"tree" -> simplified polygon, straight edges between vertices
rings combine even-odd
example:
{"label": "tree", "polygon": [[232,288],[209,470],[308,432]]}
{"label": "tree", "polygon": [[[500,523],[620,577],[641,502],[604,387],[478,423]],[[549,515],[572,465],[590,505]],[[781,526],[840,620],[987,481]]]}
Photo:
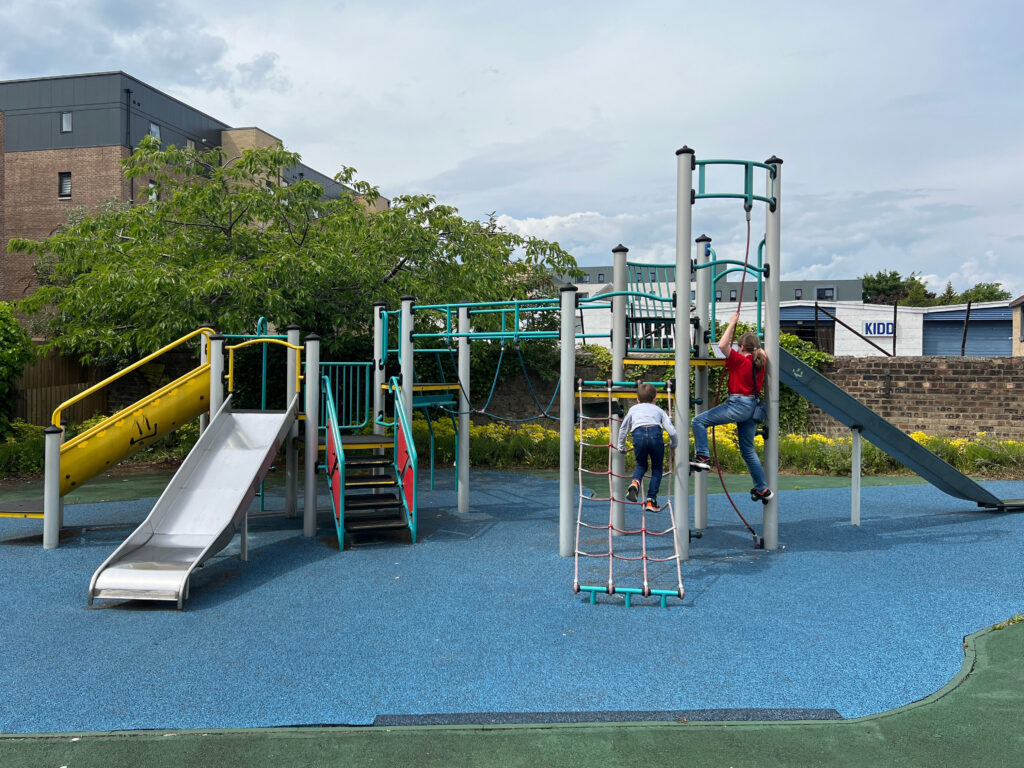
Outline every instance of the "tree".
{"label": "tree", "polygon": [[382,300],[394,308],[403,294],[413,294],[420,303],[525,298],[550,283],[552,274],[574,273],[576,261],[556,243],[513,234],[498,225],[493,215],[483,222],[468,220],[430,195],[399,195],[385,211],[372,210],[380,192],[345,168],[336,178],[356,191],[334,200],[323,200],[323,188],[308,179],[288,185],[280,183],[281,170],[299,163],[299,155],[277,147],[248,150],[224,163],[218,150],[164,149],[149,136],[124,163],[125,177],[155,181],[149,200],[134,204],[111,202],[96,213],[71,220],[65,228],[42,241],[12,240],[10,250],[37,255],[41,287],[19,307],[36,318],[53,346],[93,363],[121,363],[138,357],[208,322],[223,333],[247,332],[261,315],[281,329],[293,322],[324,337],[326,353],[354,345],[368,351],[372,302]]}
{"label": "tree", "polygon": [[14,413],[16,401],[14,384],[23,372],[24,368],[34,357],[33,346],[30,338],[20,325],[15,317],[10,303],[0,301],[0,438],[6,437],[10,431],[10,419]]}
{"label": "tree", "polygon": [[935,300],[935,294],[927,290],[927,286],[920,280],[916,272],[905,278],[896,270],[882,270],[872,275],[861,275],[863,299],[866,303],[891,304],[896,302],[908,306],[931,306]]}
{"label": "tree", "polygon": [[975,302],[1001,301],[1011,298],[1012,294],[1002,288],[1002,284],[999,282],[994,283],[984,282],[979,282],[969,289],[960,294],[958,303]]}

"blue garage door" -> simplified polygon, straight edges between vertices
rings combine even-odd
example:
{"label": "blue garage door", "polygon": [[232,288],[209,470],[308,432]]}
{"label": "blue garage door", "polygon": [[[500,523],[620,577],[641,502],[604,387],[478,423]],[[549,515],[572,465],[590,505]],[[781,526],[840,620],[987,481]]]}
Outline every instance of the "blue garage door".
{"label": "blue garage door", "polygon": [[[967,356],[1010,356],[1012,352],[1012,322],[1002,321],[977,322],[972,320],[969,325],[965,352]],[[963,321],[926,321],[923,325],[923,355],[960,356],[963,338]]]}

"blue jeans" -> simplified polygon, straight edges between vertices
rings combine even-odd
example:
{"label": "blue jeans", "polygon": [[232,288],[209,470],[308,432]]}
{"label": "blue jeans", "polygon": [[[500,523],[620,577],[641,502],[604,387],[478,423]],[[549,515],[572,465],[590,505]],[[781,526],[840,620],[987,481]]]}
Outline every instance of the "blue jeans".
{"label": "blue jeans", "polygon": [[663,473],[664,445],[663,431],[660,425],[651,425],[638,428],[632,431],[632,436],[636,465],[633,472],[633,479],[639,482],[647,472],[649,460],[651,465],[651,479],[648,489],[647,497],[656,501]]}
{"label": "blue jeans", "polygon": [[767,484],[762,465],[754,447],[753,442],[758,424],[751,418],[757,400],[753,396],[731,395],[727,401],[694,417],[691,424],[695,443],[695,454],[709,457],[707,427],[729,423],[735,423],[737,427],[737,438],[741,455],[747,466],[756,490],[760,492],[767,488]]}

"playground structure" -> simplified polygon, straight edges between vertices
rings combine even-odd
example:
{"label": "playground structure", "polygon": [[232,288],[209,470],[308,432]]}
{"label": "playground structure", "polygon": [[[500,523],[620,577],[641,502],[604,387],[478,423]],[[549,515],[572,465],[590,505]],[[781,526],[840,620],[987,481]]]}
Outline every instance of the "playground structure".
{"label": "playground structure", "polygon": [[[470,512],[469,427],[473,412],[501,418],[488,411],[494,386],[483,408],[473,409],[470,399],[470,342],[498,343],[514,345],[540,417],[559,418],[560,446],[558,551],[562,557],[578,556],[583,490],[575,448],[577,423],[583,450],[584,398],[605,399],[609,431],[609,494],[591,501],[608,503],[608,581],[605,586],[583,585],[584,590],[661,596],[684,595],[679,564],[688,558],[691,535],[687,461],[670,461],[666,474],[673,561],[679,578],[671,590],[652,588],[646,578],[646,545],[642,544],[645,580],[638,588],[613,585],[613,536],[653,535],[642,516],[639,527],[625,525],[625,457],[610,448],[617,443],[619,401],[635,396],[635,382],[626,380],[625,365],[670,366],[675,374],[664,392],[685,452],[692,406],[699,411],[709,407],[708,368],[723,364],[716,352],[714,285],[737,270],[757,281],[756,324],[770,361],[764,386],[768,410],[763,466],[770,488],[778,485],[778,396],[780,380],[850,427],[855,438],[851,521],[859,524],[860,435],[864,435],[947,493],[997,510],[1023,508],[1024,500],[999,500],[779,348],[781,161],[699,160],[686,146],[677,152],[676,265],[628,263],[625,246],[614,248],[614,291],[580,298],[574,285],[563,286],[557,298],[419,306],[407,295],[397,311],[375,304],[373,361],[369,363],[320,363],[318,338],[311,333],[300,346],[300,329],[292,325],[285,336],[270,335],[262,324],[255,335],[218,336],[211,327],[198,329],[58,407],[47,430],[43,544],[47,550],[59,546],[63,496],[143,445],[198,416],[203,430],[198,443],[140,528],[99,568],[90,586],[89,599],[109,597],[175,600],[181,607],[192,571],[230,542],[236,529],[242,533],[242,558],[247,557],[247,512],[280,445],[286,446],[286,516],[296,516],[298,505],[297,455],[298,423],[304,420],[303,536],[317,535],[317,469],[325,470],[340,548],[349,532],[407,529],[412,543],[417,537],[418,456],[412,435],[412,413],[438,407],[455,422],[457,512]],[[198,338],[200,364],[192,371],[62,445],[61,412],[71,404],[172,349]],[[255,413],[232,411],[235,350],[256,345],[287,348],[286,409]],[[747,248],[743,261],[718,259],[706,234],[692,240],[693,206],[705,198],[742,199],[747,223]],[[560,342],[560,381],[546,408],[534,394],[518,344],[538,338]],[[593,338],[608,339],[612,350],[612,377],[606,382],[576,380],[575,345]],[[448,356],[456,381],[418,382],[414,355]],[[710,190],[707,169],[719,166],[739,168],[743,177],[742,192]],[[778,496],[764,504],[761,546],[778,549]],[[694,474],[693,530],[707,528],[707,476]],[[766,206],[765,235],[750,261],[750,214],[755,202]],[[583,318],[586,312],[611,312],[611,333],[585,333]],[[693,371],[694,395],[678,397],[675,391]],[[754,193],[755,172],[764,174],[765,195]],[[689,308],[691,272],[695,277],[694,306]],[[387,376],[392,359],[398,359],[399,375]],[[372,419],[372,435],[348,433],[365,429]],[[392,419],[386,418],[388,395],[393,401]],[[431,426],[431,486],[433,482],[433,434]],[[551,413],[557,397],[559,417]]]}

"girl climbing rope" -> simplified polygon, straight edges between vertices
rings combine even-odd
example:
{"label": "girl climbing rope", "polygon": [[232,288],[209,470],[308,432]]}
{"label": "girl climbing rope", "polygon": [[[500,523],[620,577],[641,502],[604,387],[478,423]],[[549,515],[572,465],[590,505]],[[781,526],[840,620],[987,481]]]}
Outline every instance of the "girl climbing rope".
{"label": "girl climbing rope", "polygon": [[739,448],[755,486],[751,491],[751,499],[767,503],[775,494],[768,487],[761,462],[754,447],[753,441],[760,420],[756,414],[764,382],[767,357],[756,334],[747,332],[739,338],[739,351],[732,349],[732,341],[740,313],[734,312],[718,344],[719,348],[726,357],[729,396],[726,402],[695,416],[691,422],[695,445],[695,458],[689,463],[694,470],[709,470],[711,466],[708,444],[707,427],[735,422]]}

